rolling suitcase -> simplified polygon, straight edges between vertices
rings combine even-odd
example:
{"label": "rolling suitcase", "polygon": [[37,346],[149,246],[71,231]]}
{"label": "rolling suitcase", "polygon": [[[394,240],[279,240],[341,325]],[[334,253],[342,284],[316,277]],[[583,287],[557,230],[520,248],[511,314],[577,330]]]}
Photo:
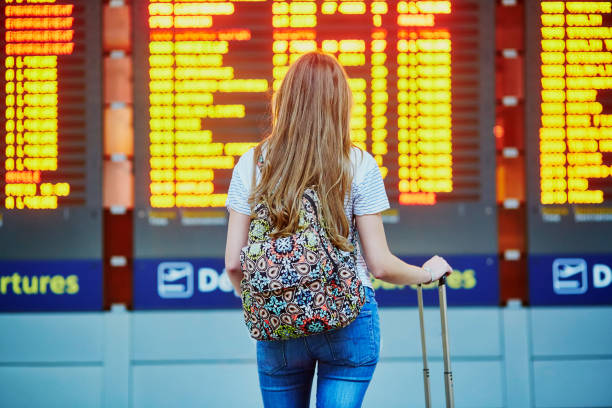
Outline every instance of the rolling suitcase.
{"label": "rolling suitcase", "polygon": [[[453,382],[449,350],[447,319],[446,282],[444,275],[438,282],[438,288],[440,308],[444,369],[444,375],[446,406],[448,408],[454,408],[454,399]],[[420,323],[423,366],[425,401],[426,408],[431,408],[431,400],[429,378],[429,372],[427,360],[425,333],[424,322],[423,305],[422,284],[419,284],[417,290]]]}

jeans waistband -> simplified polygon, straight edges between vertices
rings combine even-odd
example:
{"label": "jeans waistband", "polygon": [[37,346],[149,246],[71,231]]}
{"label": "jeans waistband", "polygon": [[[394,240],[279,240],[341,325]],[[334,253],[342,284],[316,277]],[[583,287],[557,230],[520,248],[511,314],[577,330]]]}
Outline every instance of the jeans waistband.
{"label": "jeans waistband", "polygon": [[369,287],[366,286],[365,288],[366,302],[371,302],[375,300],[375,293],[373,289]]}

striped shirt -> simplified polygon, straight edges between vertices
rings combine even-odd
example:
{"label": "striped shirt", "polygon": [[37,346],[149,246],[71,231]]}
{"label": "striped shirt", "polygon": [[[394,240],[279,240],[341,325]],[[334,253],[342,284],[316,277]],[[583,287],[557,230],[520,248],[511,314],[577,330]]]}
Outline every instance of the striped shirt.
{"label": "striped shirt", "polygon": [[[382,177],[378,166],[374,158],[371,154],[356,147],[352,147],[351,154],[351,161],[353,165],[353,177],[350,194],[345,198],[344,205],[345,213],[350,226],[350,236],[352,236],[354,225],[352,221],[355,215],[375,214],[390,208]],[[226,207],[230,208],[237,212],[247,215],[251,214],[248,198],[250,194],[254,167],[254,147],[243,154],[234,168],[228,192]],[[358,238],[352,244],[357,248],[357,263],[358,275],[366,287],[372,287],[369,272],[360,250]],[[259,169],[255,177],[259,178]]]}

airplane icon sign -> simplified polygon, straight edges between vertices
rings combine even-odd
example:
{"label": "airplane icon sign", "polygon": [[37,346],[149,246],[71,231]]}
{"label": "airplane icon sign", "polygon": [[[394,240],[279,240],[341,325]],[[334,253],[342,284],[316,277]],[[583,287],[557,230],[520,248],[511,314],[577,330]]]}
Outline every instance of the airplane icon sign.
{"label": "airplane icon sign", "polygon": [[588,288],[587,268],[587,264],[585,260],[580,258],[560,258],[554,260],[552,267],[553,271],[553,289],[555,293],[561,295],[582,294],[586,292]]}
{"label": "airplane icon sign", "polygon": [[194,285],[194,272],[192,264],[188,262],[163,262],[158,265],[157,271],[158,275],[158,293],[161,298],[188,298],[193,295]]}

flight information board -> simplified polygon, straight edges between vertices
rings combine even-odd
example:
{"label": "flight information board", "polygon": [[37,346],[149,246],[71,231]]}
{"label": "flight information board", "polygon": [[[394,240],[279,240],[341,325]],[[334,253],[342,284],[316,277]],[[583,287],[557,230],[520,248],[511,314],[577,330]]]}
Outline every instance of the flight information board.
{"label": "flight information board", "polygon": [[0,175],[0,310],[100,309],[102,305],[101,168],[101,62],[100,3],[91,1],[31,0],[15,1],[5,0],[0,3],[2,16],[0,40],[2,71],[0,93],[1,108]]}
{"label": "flight information board", "polygon": [[[346,69],[353,94],[351,133],[354,144],[372,153],[379,164],[392,208],[383,215],[391,249],[413,263],[422,263],[430,253],[444,255],[458,269],[449,302],[468,304],[497,303],[497,237],[494,176],[494,142],[493,3],[479,0],[434,1],[138,1],[134,3],[135,131],[135,307],[172,307],[222,305],[229,295],[218,288],[230,289],[222,265],[227,215],[224,206],[233,167],[240,155],[259,142],[269,128],[269,100],[293,61],[307,51],[320,50],[336,56]],[[409,290],[386,284],[379,297],[383,304],[405,304]]]}
{"label": "flight information board", "polygon": [[612,302],[612,246],[608,237],[612,226],[612,1],[544,1],[529,3],[527,10],[527,98],[528,228],[530,283],[530,300],[532,304],[587,304]]}

